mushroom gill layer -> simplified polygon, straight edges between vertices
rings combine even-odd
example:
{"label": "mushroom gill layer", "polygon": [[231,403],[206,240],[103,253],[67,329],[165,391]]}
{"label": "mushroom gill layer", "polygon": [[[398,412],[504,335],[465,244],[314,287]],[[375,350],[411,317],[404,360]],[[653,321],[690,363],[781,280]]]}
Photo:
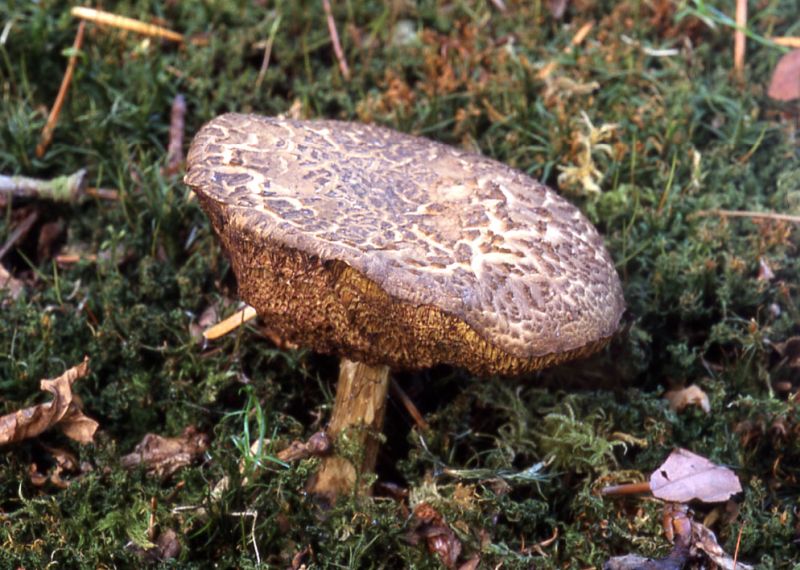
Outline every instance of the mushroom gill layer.
{"label": "mushroom gill layer", "polygon": [[[358,307],[378,299],[370,292],[343,303],[342,324],[360,330],[369,343],[355,342],[357,352],[364,352],[363,344],[380,344],[406,328],[401,365],[415,367],[415,343],[440,344],[446,338],[476,336],[459,349],[501,354],[506,358],[532,364],[499,367],[514,374],[559,354],[583,354],[600,345],[617,329],[624,305],[619,279],[600,236],[579,210],[537,181],[494,160],[424,139],[373,126],[333,121],[296,121],[227,113],[204,125],[189,149],[186,183],[196,192],[233,259],[243,298],[272,320],[277,317],[288,335],[320,350],[353,349],[344,329],[300,317],[308,313],[295,302],[275,312],[261,290],[267,287],[274,296],[275,285],[262,285],[266,279],[292,291],[313,280],[315,289],[359,281],[358,291],[377,291],[384,295],[375,324],[359,322]],[[327,307],[309,298],[319,311],[329,311]],[[447,359],[443,361],[477,370],[473,366]],[[367,355],[367,360],[386,361],[382,356]],[[425,322],[442,332],[437,336]],[[405,307],[398,313],[388,306]],[[287,257],[303,261],[278,261]]]}

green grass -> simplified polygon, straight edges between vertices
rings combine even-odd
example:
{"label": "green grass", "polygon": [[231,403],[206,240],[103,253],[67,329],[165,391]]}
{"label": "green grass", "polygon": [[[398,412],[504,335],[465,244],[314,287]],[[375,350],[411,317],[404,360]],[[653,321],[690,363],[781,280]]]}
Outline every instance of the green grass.
{"label": "green grass", "polygon": [[[0,559],[5,567],[130,567],[141,559],[127,543],[145,544],[154,497],[157,528],[175,530],[184,548],[168,566],[255,568],[254,535],[263,564],[284,568],[308,545],[313,567],[438,568],[438,559],[408,539],[414,523],[403,503],[384,498],[347,500],[324,512],[303,491],[316,460],[285,466],[271,459],[288,441],[308,438],[329,413],[337,362],[325,356],[278,350],[251,325],[208,347],[194,341],[189,329],[205,308],[237,298],[233,275],[204,215],[177,176],[163,176],[171,98],[186,95],[188,136],[210,118],[228,110],[274,114],[297,108],[305,116],[371,121],[483,152],[557,186],[560,167],[576,165],[585,113],[595,127],[615,124],[609,152],[594,152],[602,193],[564,191],[602,231],[623,280],[628,310],[623,334],[601,356],[519,380],[482,379],[446,368],[397,376],[432,426],[422,435],[399,406],[391,405],[379,467],[379,479],[396,483],[439,510],[463,544],[463,560],[480,553],[483,568],[598,568],[613,554],[664,555],[670,548],[660,528],[661,506],[649,499],[609,500],[596,495],[597,486],[638,473],[646,476],[678,445],[736,468],[745,489],[735,518],[723,514],[712,527],[730,554],[743,526],[739,559],[767,568],[791,568],[797,553],[800,418],[796,402],[774,388],[778,381],[800,387],[798,371],[783,364],[772,346],[800,332],[798,231],[790,224],[696,215],[701,210],[740,209],[800,214],[800,159],[765,94],[772,67],[784,51],[757,40],[798,31],[794,0],[770,0],[754,5],[744,84],[733,79],[729,2],[679,2],[660,19],[655,8],[670,2],[575,0],[563,23],[552,20],[544,2],[510,2],[507,15],[478,0],[405,3],[352,0],[332,3],[353,79],[345,81],[339,72],[319,2],[118,2],[103,7],[145,21],[157,17],[187,35],[208,34],[208,46],[176,46],[89,24],[67,103],[47,154],[36,159],[34,148],[57,90],[76,28],[67,3],[5,1],[0,27],[11,27],[0,49],[0,172],[52,178],[87,167],[92,185],[120,190],[118,203],[91,200],[71,205],[35,204],[41,216],[35,230],[1,261],[28,285],[25,295],[0,307],[0,413],[42,401],[37,383],[91,356],[91,375],[76,385],[87,413],[101,423],[96,444],[81,447],[55,432],[0,450]],[[189,424],[211,435],[211,447],[201,461],[164,482],[118,465],[147,432],[176,436]],[[30,483],[28,465],[53,466],[45,445],[69,449],[92,468],[63,489]],[[66,224],[62,244],[101,256],[64,269],[36,251],[40,224],[58,220]],[[709,394],[713,411],[670,412],[661,396],[667,387],[695,382]],[[255,89],[264,50],[252,46],[274,35],[271,60],[260,89]],[[579,48],[564,52],[579,27],[590,20],[595,27]],[[0,243],[18,220],[9,205],[0,217]],[[408,44],[392,40],[399,25],[418,31]],[[757,279],[760,259],[776,273],[771,282]],[[559,537],[540,554],[529,548],[557,532]],[[642,48],[680,50],[674,57],[653,57]],[[537,74],[549,61],[558,63],[546,81]],[[253,454],[249,446],[257,437],[271,440]],[[543,462],[535,476],[511,476]],[[713,509],[697,506],[698,519]]]}

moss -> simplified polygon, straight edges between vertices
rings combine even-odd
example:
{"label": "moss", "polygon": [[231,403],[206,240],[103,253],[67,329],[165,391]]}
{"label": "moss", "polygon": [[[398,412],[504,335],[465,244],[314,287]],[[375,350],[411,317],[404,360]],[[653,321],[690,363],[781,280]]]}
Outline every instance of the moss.
{"label": "moss", "polygon": [[[797,371],[781,361],[774,345],[800,333],[798,225],[701,213],[717,209],[763,210],[800,215],[800,165],[797,150],[765,100],[764,90],[780,50],[750,41],[744,85],[731,78],[730,31],[720,20],[713,28],[698,17],[702,6],[731,10],[726,2],[684,3],[575,1],[563,22],[554,21],[542,2],[512,3],[503,15],[488,2],[332,3],[353,79],[343,81],[333,54],[323,11],[311,3],[157,2],[134,0],[104,6],[122,15],[150,20],[155,16],[189,35],[208,33],[209,44],[177,46],[90,25],[53,144],[41,159],[33,153],[77,27],[65,2],[8,3],[8,35],[0,47],[0,172],[50,178],[88,167],[90,186],[119,189],[120,201],[53,205],[34,203],[42,221],[2,259],[4,266],[26,282],[26,293],[0,308],[0,413],[42,401],[37,382],[91,356],[91,375],[76,386],[88,414],[100,421],[102,433],[91,446],[78,446],[55,432],[4,449],[0,459],[0,566],[129,567],[142,561],[126,544],[145,542],[154,497],[157,529],[175,529],[183,546],[179,559],[162,566],[255,568],[254,535],[263,563],[282,568],[308,546],[308,567],[441,568],[422,542],[412,545],[413,519],[403,499],[346,500],[326,512],[304,494],[313,459],[288,467],[267,460],[286,442],[311,436],[328,415],[336,361],[304,352],[281,351],[251,325],[210,346],[195,341],[189,329],[205,308],[235,297],[235,283],[208,223],[177,177],[162,175],[171,100],[178,91],[188,99],[187,134],[226,109],[274,114],[295,107],[308,116],[368,120],[482,151],[557,186],[559,167],[577,164],[585,113],[596,127],[615,124],[609,152],[593,153],[601,192],[570,197],[601,229],[622,277],[629,309],[623,335],[600,357],[515,381],[471,377],[441,368],[397,377],[431,425],[421,433],[398,405],[391,405],[377,476],[432,504],[463,543],[463,560],[477,553],[486,567],[530,568],[598,567],[612,554],[664,555],[670,548],[660,528],[660,504],[646,499],[608,500],[595,493],[605,481],[646,476],[678,445],[736,468],[745,486],[735,521],[722,516],[713,528],[730,553],[742,528],[739,559],[767,568],[791,568],[796,550],[800,416],[780,382],[798,391]],[[119,466],[119,459],[149,432],[174,436],[190,423],[213,435],[209,453],[165,483]],[[45,445],[67,448],[91,467],[65,489],[31,484],[29,466],[53,467]],[[65,220],[64,245],[99,255],[62,268],[36,250],[41,222]],[[762,35],[796,35],[796,7],[791,0],[769,0],[751,17],[752,29]],[[671,386],[697,382],[709,395],[712,412],[670,412],[661,396]],[[248,445],[259,433],[273,441],[259,458],[268,465],[258,477]],[[275,30],[270,66],[256,90],[265,40]],[[0,214],[0,241],[5,242],[17,221],[9,205]],[[595,26],[579,48],[565,51],[580,25],[591,20]],[[418,32],[410,43],[391,41],[401,20]],[[654,57],[645,48],[678,48],[676,57]],[[775,273],[773,279],[758,279],[763,262]],[[546,78],[539,73],[550,62],[556,63]],[[227,490],[211,492],[227,476]]]}

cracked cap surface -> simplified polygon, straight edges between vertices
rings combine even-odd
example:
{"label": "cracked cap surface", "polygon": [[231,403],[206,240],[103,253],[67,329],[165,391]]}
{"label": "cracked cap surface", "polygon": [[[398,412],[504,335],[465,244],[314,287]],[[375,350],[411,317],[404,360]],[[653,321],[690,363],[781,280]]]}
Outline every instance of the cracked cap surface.
{"label": "cracked cap surface", "polygon": [[499,162],[438,143],[375,126],[335,121],[300,121],[227,113],[206,124],[194,139],[188,155],[185,182],[195,191],[231,258],[242,295],[278,333],[301,345],[359,360],[415,369],[445,362],[481,374],[518,374],[593,352],[604,346],[617,328],[625,306],[619,279],[599,234],[577,209],[539,182]]}

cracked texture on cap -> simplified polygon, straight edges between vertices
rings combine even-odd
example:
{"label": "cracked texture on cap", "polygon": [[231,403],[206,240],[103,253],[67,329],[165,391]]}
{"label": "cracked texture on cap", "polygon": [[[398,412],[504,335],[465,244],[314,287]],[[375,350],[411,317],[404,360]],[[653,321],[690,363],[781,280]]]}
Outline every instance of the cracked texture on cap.
{"label": "cracked texture on cap", "polygon": [[479,373],[517,374],[590,353],[602,347],[616,330],[624,308],[621,286],[612,261],[593,225],[574,207],[541,183],[499,162],[438,143],[375,126],[333,121],[297,121],[227,113],[204,125],[189,150],[185,181],[196,193],[230,255],[242,298],[286,338],[323,352],[334,352],[359,360],[413,369],[446,362]]}

